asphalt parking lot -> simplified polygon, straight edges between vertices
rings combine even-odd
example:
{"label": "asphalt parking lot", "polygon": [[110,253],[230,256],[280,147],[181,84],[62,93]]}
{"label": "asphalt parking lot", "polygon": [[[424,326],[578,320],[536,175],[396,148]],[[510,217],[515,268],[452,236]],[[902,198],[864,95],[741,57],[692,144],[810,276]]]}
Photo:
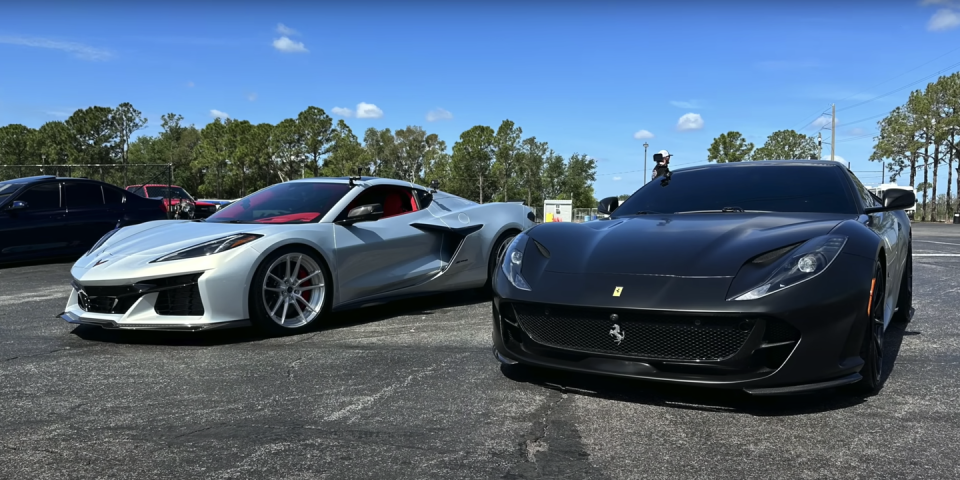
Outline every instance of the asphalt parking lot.
{"label": "asphalt parking lot", "polygon": [[131,478],[292,479],[351,478],[565,478],[582,479],[671,478],[960,478],[960,225],[914,225],[915,318],[905,327],[895,324],[886,336],[886,383],[878,395],[864,398],[829,393],[789,398],[754,398],[743,394],[563,375],[532,376],[501,367],[491,354],[489,299],[473,293],[409,301],[336,315],[326,329],[298,336],[265,340],[247,329],[196,334],[117,332],[70,325],[56,318],[68,296],[69,263],[0,269],[0,479]]}

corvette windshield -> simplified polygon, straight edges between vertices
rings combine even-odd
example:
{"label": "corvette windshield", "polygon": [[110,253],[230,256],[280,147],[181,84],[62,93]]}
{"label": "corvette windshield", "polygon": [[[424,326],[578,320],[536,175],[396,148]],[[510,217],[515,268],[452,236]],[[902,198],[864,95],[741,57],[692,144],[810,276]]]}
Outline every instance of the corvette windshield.
{"label": "corvette windshield", "polygon": [[674,172],[664,186],[659,178],[649,182],[638,190],[615,210],[614,217],[647,213],[652,214],[673,213],[743,211],[840,213],[857,214],[857,209],[846,188],[840,170],[831,165],[790,165],[780,166],[744,165],[721,168],[702,168]]}
{"label": "corvette windshield", "polygon": [[275,224],[306,223],[318,221],[348,192],[350,187],[345,184],[310,182],[294,182],[277,184],[259,191],[228,206],[207,218],[206,222],[223,223],[266,223]]}

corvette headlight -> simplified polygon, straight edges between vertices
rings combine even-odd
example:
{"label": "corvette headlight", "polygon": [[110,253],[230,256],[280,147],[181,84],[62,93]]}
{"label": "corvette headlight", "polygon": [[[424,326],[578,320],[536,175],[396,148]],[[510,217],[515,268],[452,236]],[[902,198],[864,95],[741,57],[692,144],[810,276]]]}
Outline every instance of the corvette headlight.
{"label": "corvette headlight", "polygon": [[120,226],[108,232],[102,237],[84,254],[84,256],[88,255],[99,248],[112,236],[120,230]]}
{"label": "corvette headlight", "polygon": [[523,256],[523,252],[526,246],[529,237],[522,233],[515,237],[507,249],[502,260],[501,269],[513,286],[522,290],[531,290],[530,286],[522,276],[521,272]]}
{"label": "corvette headlight", "polygon": [[753,289],[731,299],[734,300],[750,300],[760,298],[798,284],[815,277],[827,269],[838,255],[847,241],[847,237],[838,235],[827,235],[812,239],[800,246],[781,262],[779,267],[765,282]]}
{"label": "corvette headlight", "polygon": [[164,256],[152,261],[151,263],[178,260],[201,257],[223,252],[251,242],[263,236],[260,234],[243,234],[237,234],[196,245]]}

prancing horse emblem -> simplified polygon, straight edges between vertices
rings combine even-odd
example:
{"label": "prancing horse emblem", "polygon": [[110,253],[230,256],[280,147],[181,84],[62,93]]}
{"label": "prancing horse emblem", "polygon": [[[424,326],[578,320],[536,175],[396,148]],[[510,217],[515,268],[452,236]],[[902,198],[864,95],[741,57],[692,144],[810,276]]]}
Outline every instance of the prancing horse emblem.
{"label": "prancing horse emblem", "polygon": [[619,297],[622,291],[623,287],[619,287],[619,286],[615,288],[613,295],[615,297]]}
{"label": "prancing horse emblem", "polygon": [[625,332],[621,332],[619,324],[614,324],[612,329],[608,332],[614,338],[614,342],[619,345],[625,337]]}

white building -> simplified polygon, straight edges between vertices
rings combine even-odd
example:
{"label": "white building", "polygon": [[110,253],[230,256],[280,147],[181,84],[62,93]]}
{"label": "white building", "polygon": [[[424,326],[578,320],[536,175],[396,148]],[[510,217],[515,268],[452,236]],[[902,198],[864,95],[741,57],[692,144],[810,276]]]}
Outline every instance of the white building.
{"label": "white building", "polygon": [[573,221],[573,217],[572,200],[545,200],[544,204],[543,217],[543,222],[561,221],[568,222]]}

